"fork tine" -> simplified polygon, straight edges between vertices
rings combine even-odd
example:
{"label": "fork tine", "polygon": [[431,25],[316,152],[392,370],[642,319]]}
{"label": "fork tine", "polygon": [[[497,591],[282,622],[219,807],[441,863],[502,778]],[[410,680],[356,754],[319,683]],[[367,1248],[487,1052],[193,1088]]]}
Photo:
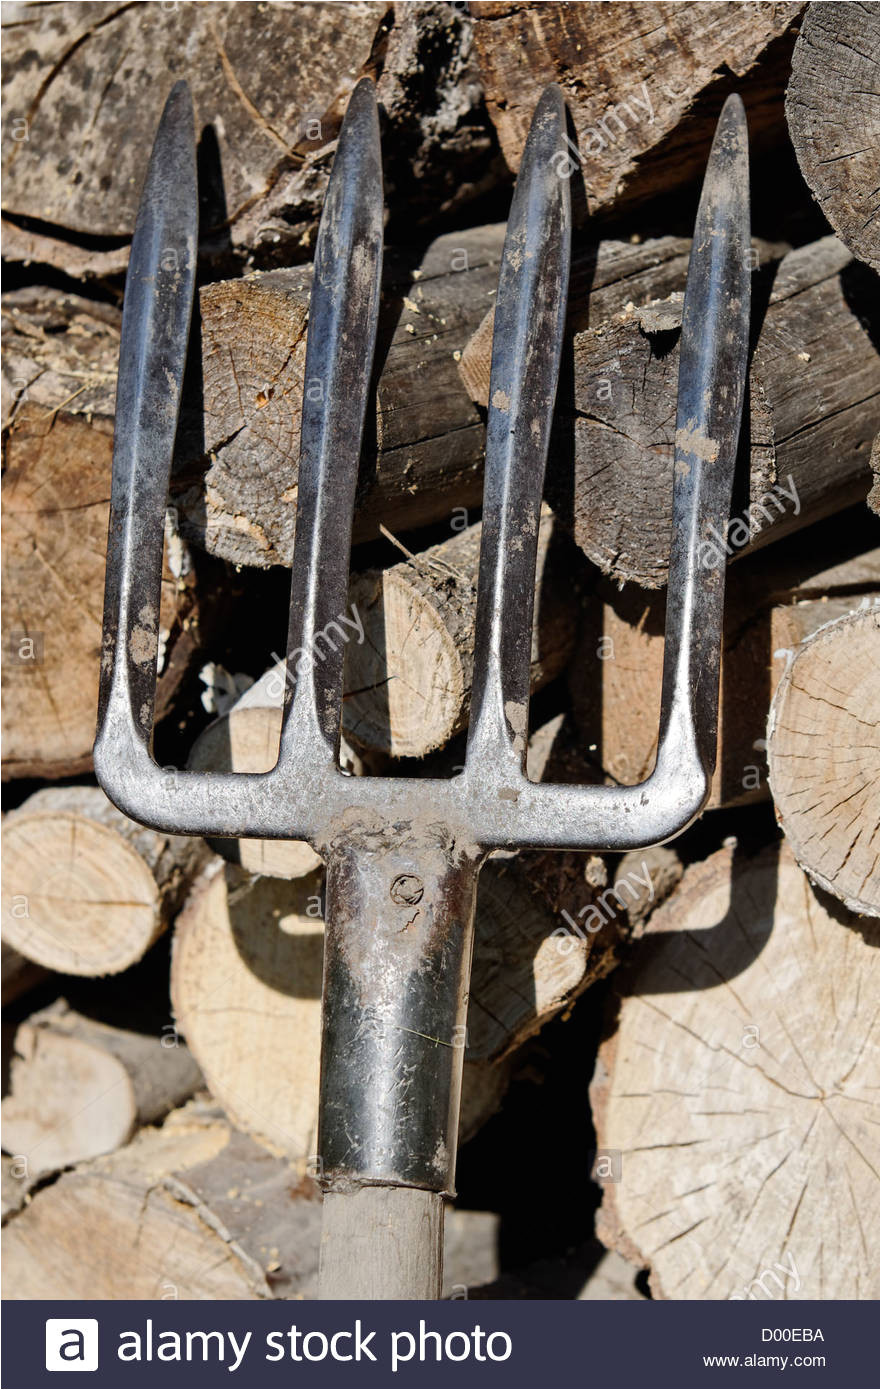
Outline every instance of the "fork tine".
{"label": "fork tine", "polygon": [[287,660],[288,686],[295,681],[294,699],[286,708],[279,763],[310,757],[336,759],[339,737],[344,642],[340,622],[346,613],[349,551],[359,459],[376,336],[383,237],[383,191],[378,114],[373,82],[365,77],[354,88],[340,135],[316,243],[308,328]]}
{"label": "fork tine", "polygon": [[536,108],[522,159],[505,237],[495,313],[487,431],[482,535],[479,572],[472,701],[467,760],[473,762],[487,754],[522,764],[525,752],[529,670],[538,527],[543,481],[561,355],[569,274],[571,217],[569,181],[559,162],[566,159],[566,109],[559,86],[547,86]]}
{"label": "fork tine", "polygon": [[195,280],[198,210],[194,123],[190,94],[186,81],[178,81],[170,92],[157,130],[137,216],[126,281],[117,389],[98,726],[102,724],[114,681],[123,681],[137,737],[149,744],[152,732],[158,641],[158,619],[166,501],[184,370]]}
{"label": "fork tine", "polygon": [[727,531],[747,372],[750,310],[750,213],[747,121],[742,99],[735,94],[728,97],[719,119],[706,170],[692,244],[683,311],[674,460],[673,525],[668,587],[658,767],[673,766],[692,749],[710,778],[715,764],[720,644],[726,564],[715,538]]}

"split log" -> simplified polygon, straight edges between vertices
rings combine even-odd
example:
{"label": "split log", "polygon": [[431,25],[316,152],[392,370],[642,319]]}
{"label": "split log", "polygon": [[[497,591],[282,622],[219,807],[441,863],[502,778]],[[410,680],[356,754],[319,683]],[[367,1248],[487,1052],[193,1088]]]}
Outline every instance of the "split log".
{"label": "split log", "polygon": [[[621,931],[618,900],[596,907],[606,882],[605,866],[599,857],[586,854],[561,855],[550,852],[496,856],[484,867],[479,880],[467,1030],[466,1071],[473,1061],[496,1063],[512,1053],[547,1022],[570,1006],[587,987],[607,974],[617,962]],[[592,906],[596,909],[588,932],[584,915]]]}
{"label": "split log", "polygon": [[[13,234],[4,254],[50,264],[70,275],[103,275],[124,268],[127,249],[117,242],[130,238],[153,133],[170,87],[180,76],[183,50],[200,134],[201,254],[221,263],[289,264],[301,258],[315,236],[333,150],[350,92],[360,76],[379,77],[378,93],[389,121],[387,187],[391,201],[407,208],[412,223],[465,202],[505,176],[492,148],[469,55],[471,27],[467,11],[441,3],[389,7],[378,0],[359,0],[340,12],[322,6],[235,4],[192,5],[76,3],[29,12],[26,22],[4,24],[4,94],[9,128],[3,165],[4,211]],[[151,54],[150,82],[127,56],[143,52]],[[428,66],[433,81],[413,81]]]}
{"label": "split log", "polygon": [[784,842],[751,860],[726,847],[688,869],[677,892],[651,919],[626,980],[616,1022],[600,1049],[590,1094],[599,1150],[606,1163],[598,1236],[639,1267],[648,1266],[654,1297],[677,1299],[878,1298],[877,1091],[877,934],[811,888]]}
{"label": "split log", "polygon": [[[809,545],[792,544],[767,559],[761,555],[746,560],[732,574],[726,601],[720,686],[720,713],[716,762],[709,807],[740,805],[768,795],[765,745],[767,713],[775,689],[784,672],[790,650],[834,617],[852,611],[862,596],[878,590],[878,550],[872,551],[818,571]],[[569,677],[574,719],[595,766],[618,783],[634,785],[648,776],[654,765],[657,748],[664,641],[665,597],[630,588],[621,593],[606,579],[589,601]]]}
{"label": "split log", "polygon": [[517,169],[534,108],[547,82],[560,82],[571,113],[577,147],[571,159],[580,166],[592,214],[614,207],[618,212],[655,195],[669,193],[701,177],[718,110],[734,78],[748,108],[751,142],[785,138],[778,94],[785,80],[801,4],[778,3],[756,7],[735,4],[619,3],[612,5],[553,5],[505,0],[477,0],[468,7],[475,18],[474,39],[488,110],[509,167]]}
{"label": "split log", "polygon": [[79,1014],[61,999],[20,1023],[15,1035],[9,1089],[1,1104],[5,1149],[26,1164],[27,1176],[33,1178],[124,1147],[138,1128],[158,1120],[193,1094],[201,1083],[200,1072],[188,1051],[177,1039],[169,1039],[109,1026]]}
{"label": "split log", "polygon": [[209,851],[201,839],[160,834],[136,824],[117,810],[97,787],[43,788],[6,819],[2,847],[3,869],[2,932],[5,942],[36,963],[67,974],[96,976],[118,973],[138,961],[168,925]]}
{"label": "split log", "polygon": [[[468,723],[473,672],[478,565],[482,527],[479,523],[389,569],[357,575],[350,586],[350,599],[363,629],[363,639],[347,644],[343,728],[353,744],[399,757],[421,757],[443,746]],[[530,652],[530,691],[538,690],[562,671],[571,653],[575,635],[577,608],[571,553],[546,507],[539,525],[536,589]]]}
{"label": "split log", "polygon": [[313,1183],[299,1184],[289,1165],[196,1104],[172,1114],[161,1129],[144,1129],[128,1147],[65,1173],[36,1194],[4,1231],[3,1256],[6,1287],[14,1298],[232,1300],[303,1297],[315,1291],[322,1204]]}
{"label": "split log", "polygon": [[804,179],[833,229],[854,255],[878,271],[879,143],[878,73],[879,69],[879,8],[877,3],[810,3],[807,8],[793,52],[791,76],[786,91],[786,115],[793,145]]}
{"label": "split log", "polygon": [[[56,777],[74,775],[90,770],[97,708],[119,315],[113,308],[47,289],[18,290],[4,298],[3,428],[5,434],[2,506],[4,530],[3,565],[3,777]],[[169,525],[160,610],[155,626],[161,654],[157,696],[157,719],[165,714],[194,654],[199,635],[195,577],[187,549]]]}
{"label": "split log", "polygon": [[[871,483],[870,452],[878,427],[878,354],[867,326],[857,313],[870,313],[868,276],[834,237],[791,251],[776,272],[751,363],[749,405],[750,474],[748,498],[735,495],[729,534],[717,538],[718,547],[732,553],[767,543],[864,498]],[[571,404],[563,387],[558,398],[556,438],[549,455],[548,498],[589,559],[613,578],[656,589],[666,583],[672,512],[672,474],[682,300],[679,291],[662,303],[633,306],[575,336]],[[491,343],[484,327],[480,351],[467,350],[463,360],[471,393],[485,405]],[[758,296],[754,320],[762,313]]]}
{"label": "split log", "polygon": [[768,724],[768,757],[771,788],[778,816],[794,856],[813,881],[840,899],[851,911],[879,916],[879,616],[878,607],[865,606],[823,624],[796,649],[782,676],[772,704]]}

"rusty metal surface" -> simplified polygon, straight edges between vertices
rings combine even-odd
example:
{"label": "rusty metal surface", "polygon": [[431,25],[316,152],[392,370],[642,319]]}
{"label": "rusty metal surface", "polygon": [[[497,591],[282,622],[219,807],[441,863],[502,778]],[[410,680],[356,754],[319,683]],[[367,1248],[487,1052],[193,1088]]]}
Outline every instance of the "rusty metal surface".
{"label": "rusty metal surface", "polygon": [[[162,524],[192,297],[196,206],[192,113],[181,83],[166,106],[148,172],[126,289],[115,446],[96,773],[108,796],[135,820],[174,833],[309,840],[326,859],[328,874],[320,1155],[327,1186],[377,1182],[452,1190],[462,1049],[455,1046],[467,1002],[474,892],[479,865],[493,848],[629,849],[658,843],[684,830],[706,803],[715,760],[719,654],[725,573],[718,549],[700,544],[727,524],[746,373],[749,314],[749,212],[746,120],[739,97],[728,98],[712,148],[692,247],[683,317],[670,572],[659,750],[654,772],[636,788],[532,784],[525,775],[528,651],[539,505],[562,345],[569,261],[569,184],[558,172],[565,146],[565,108],[558,87],[549,87],[539,103],[522,161],[501,264],[490,394],[472,724],[464,771],[450,780],[346,777],[338,765],[343,656],[334,649],[320,662],[299,660],[276,767],[266,774],[165,773],[151,757]],[[345,611],[354,492],[375,340],[382,245],[382,189],[378,123],[372,83],[362,80],[353,93],[337,152],[317,244],[309,327],[288,653],[311,653],[324,627]]]}

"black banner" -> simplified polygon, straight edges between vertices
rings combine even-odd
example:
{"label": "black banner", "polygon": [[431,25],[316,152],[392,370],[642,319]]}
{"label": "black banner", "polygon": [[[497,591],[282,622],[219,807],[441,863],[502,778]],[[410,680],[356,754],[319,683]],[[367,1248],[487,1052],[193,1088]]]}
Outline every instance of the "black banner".
{"label": "black banner", "polygon": [[340,1387],[367,1390],[371,1387],[501,1387],[507,1390],[558,1390],[593,1387],[628,1390],[699,1387],[831,1387],[858,1390],[879,1385],[878,1306],[870,1302],[490,1302],[464,1300],[444,1303],[152,1302],[5,1302],[3,1308],[3,1382],[7,1390],[59,1385],[72,1372],[77,1386],[182,1390],[186,1387]]}

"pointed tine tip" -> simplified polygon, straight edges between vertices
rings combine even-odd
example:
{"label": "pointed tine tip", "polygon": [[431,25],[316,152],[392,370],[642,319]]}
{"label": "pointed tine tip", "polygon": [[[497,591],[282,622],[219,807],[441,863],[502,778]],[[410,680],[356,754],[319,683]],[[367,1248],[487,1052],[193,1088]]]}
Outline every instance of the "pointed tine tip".
{"label": "pointed tine tip", "polygon": [[157,176],[171,168],[182,171],[189,167],[194,171],[196,143],[194,110],[189,85],[185,80],[179,80],[172,88],[167,98],[155,134],[151,162]]}
{"label": "pointed tine tip", "polygon": [[534,148],[540,153],[550,144],[557,144],[564,138],[566,123],[566,107],[562,91],[558,84],[552,83],[546,86],[535,108],[527,141],[527,149]]}
{"label": "pointed tine tip", "polygon": [[738,120],[744,123],[746,122],[746,112],[744,103],[742,98],[738,93],[734,92],[729,95],[723,105],[720,115],[720,121],[724,118]]}
{"label": "pointed tine tip", "polygon": [[732,93],[726,100],[718,118],[711,155],[718,149],[733,155],[746,155],[748,150],[748,125],[746,111],[742,98],[736,93]]}
{"label": "pointed tine tip", "polygon": [[162,124],[172,121],[176,123],[194,119],[192,98],[188,82],[184,79],[180,79],[173,85],[165,103],[162,116]]}
{"label": "pointed tine tip", "polygon": [[534,118],[552,113],[560,119],[565,119],[565,101],[561,87],[557,83],[553,82],[546,85],[538,102],[535,109]]}
{"label": "pointed tine tip", "polygon": [[553,171],[566,148],[566,106],[561,88],[554,82],[545,87],[536,105],[520,162],[518,184],[528,181],[546,168]]}
{"label": "pointed tine tip", "polygon": [[358,81],[353,89],[347,106],[346,115],[347,120],[360,114],[378,119],[377,99],[375,82],[369,77],[363,77]]}
{"label": "pointed tine tip", "polygon": [[[351,92],[339,134],[337,155],[341,170],[357,149],[359,162],[366,156],[371,163],[380,163],[380,143],[379,118],[375,84],[371,78],[366,77],[359,80]],[[346,148],[349,154],[341,153]]]}

